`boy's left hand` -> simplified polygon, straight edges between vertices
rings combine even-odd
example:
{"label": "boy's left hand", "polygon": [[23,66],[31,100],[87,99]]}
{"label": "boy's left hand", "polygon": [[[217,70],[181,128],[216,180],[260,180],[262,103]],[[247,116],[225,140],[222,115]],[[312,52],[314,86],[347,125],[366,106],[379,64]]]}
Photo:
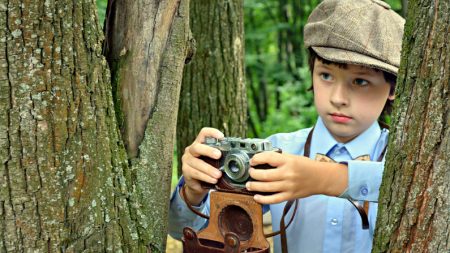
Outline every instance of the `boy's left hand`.
{"label": "boy's left hand", "polygon": [[[342,164],[334,163],[318,162],[302,156],[287,154],[282,154],[275,152],[262,152],[252,157],[249,164],[252,166],[249,171],[251,177],[257,181],[248,181],[246,185],[247,190],[261,192],[274,193],[270,195],[262,195],[256,194],[253,199],[262,204],[272,204],[294,199],[306,197],[316,194],[325,194],[331,196],[338,196],[347,188],[348,174],[347,166]],[[254,169],[253,167],[260,164],[268,164],[275,169]]]}

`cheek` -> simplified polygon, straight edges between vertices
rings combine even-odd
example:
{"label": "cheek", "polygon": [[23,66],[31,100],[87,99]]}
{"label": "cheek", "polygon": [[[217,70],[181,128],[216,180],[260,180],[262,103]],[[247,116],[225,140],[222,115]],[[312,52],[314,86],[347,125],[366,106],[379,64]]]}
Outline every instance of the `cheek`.
{"label": "cheek", "polygon": [[316,109],[320,112],[326,101],[326,90],[320,87],[322,86],[319,85],[315,85],[313,86],[314,96],[314,101]]}
{"label": "cheek", "polygon": [[361,118],[368,120],[376,120],[380,116],[385,104],[387,100],[388,95],[384,96],[383,94],[379,94],[373,93],[367,96],[360,96],[358,100],[357,104],[354,108],[359,111],[358,115],[361,115]]}

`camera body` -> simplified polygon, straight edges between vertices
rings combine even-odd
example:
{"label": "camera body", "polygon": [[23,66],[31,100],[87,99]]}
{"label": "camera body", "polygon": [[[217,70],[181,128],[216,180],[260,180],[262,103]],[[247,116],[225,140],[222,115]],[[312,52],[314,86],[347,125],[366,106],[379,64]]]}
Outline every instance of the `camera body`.
{"label": "camera body", "polygon": [[[200,158],[216,168],[222,171],[222,176],[214,186],[214,184],[202,183],[203,187],[222,191],[248,194],[252,195],[256,192],[248,192],[245,187],[246,182],[253,180],[249,174],[249,161],[255,154],[266,151],[273,151],[281,153],[281,150],[273,147],[271,142],[265,139],[249,138],[244,139],[236,137],[227,137],[219,140],[215,138],[207,137],[204,144],[219,149],[222,153],[221,159],[216,159],[218,160],[203,156]],[[270,169],[274,168],[266,164],[260,165],[254,167],[258,169]]]}

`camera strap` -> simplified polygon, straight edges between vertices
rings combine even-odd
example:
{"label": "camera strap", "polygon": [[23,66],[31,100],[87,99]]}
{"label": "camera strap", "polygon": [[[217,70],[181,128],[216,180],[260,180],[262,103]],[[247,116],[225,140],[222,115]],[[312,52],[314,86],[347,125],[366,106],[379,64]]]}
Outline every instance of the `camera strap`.
{"label": "camera strap", "polygon": [[194,209],[193,206],[187,198],[186,196],[185,189],[186,185],[185,182],[181,188],[181,195],[183,199],[187,205],[187,206],[192,212],[201,217],[207,219],[210,217]]}
{"label": "camera strap", "polygon": [[[272,237],[280,234],[280,238],[282,253],[288,253],[286,231],[292,222],[294,218],[298,208],[298,199],[294,199],[296,200],[291,200],[287,202],[283,210],[283,212],[282,216],[280,220],[280,230],[276,232],[275,232],[265,235],[266,238]],[[287,225],[285,225],[285,217],[291,208],[293,203],[295,203],[294,209],[292,213],[291,217]]]}

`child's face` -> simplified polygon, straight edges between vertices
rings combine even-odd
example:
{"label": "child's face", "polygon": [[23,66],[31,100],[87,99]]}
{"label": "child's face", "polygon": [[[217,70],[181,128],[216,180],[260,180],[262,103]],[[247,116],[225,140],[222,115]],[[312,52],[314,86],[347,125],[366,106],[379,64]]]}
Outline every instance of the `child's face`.
{"label": "child's face", "polygon": [[359,135],[376,121],[380,115],[383,109],[387,99],[394,99],[394,95],[389,95],[390,85],[384,78],[383,72],[357,65],[347,64],[346,69],[333,64],[325,64],[316,59],[314,64],[313,79],[314,99],[317,110],[327,128],[336,140],[343,143],[348,142]]}

